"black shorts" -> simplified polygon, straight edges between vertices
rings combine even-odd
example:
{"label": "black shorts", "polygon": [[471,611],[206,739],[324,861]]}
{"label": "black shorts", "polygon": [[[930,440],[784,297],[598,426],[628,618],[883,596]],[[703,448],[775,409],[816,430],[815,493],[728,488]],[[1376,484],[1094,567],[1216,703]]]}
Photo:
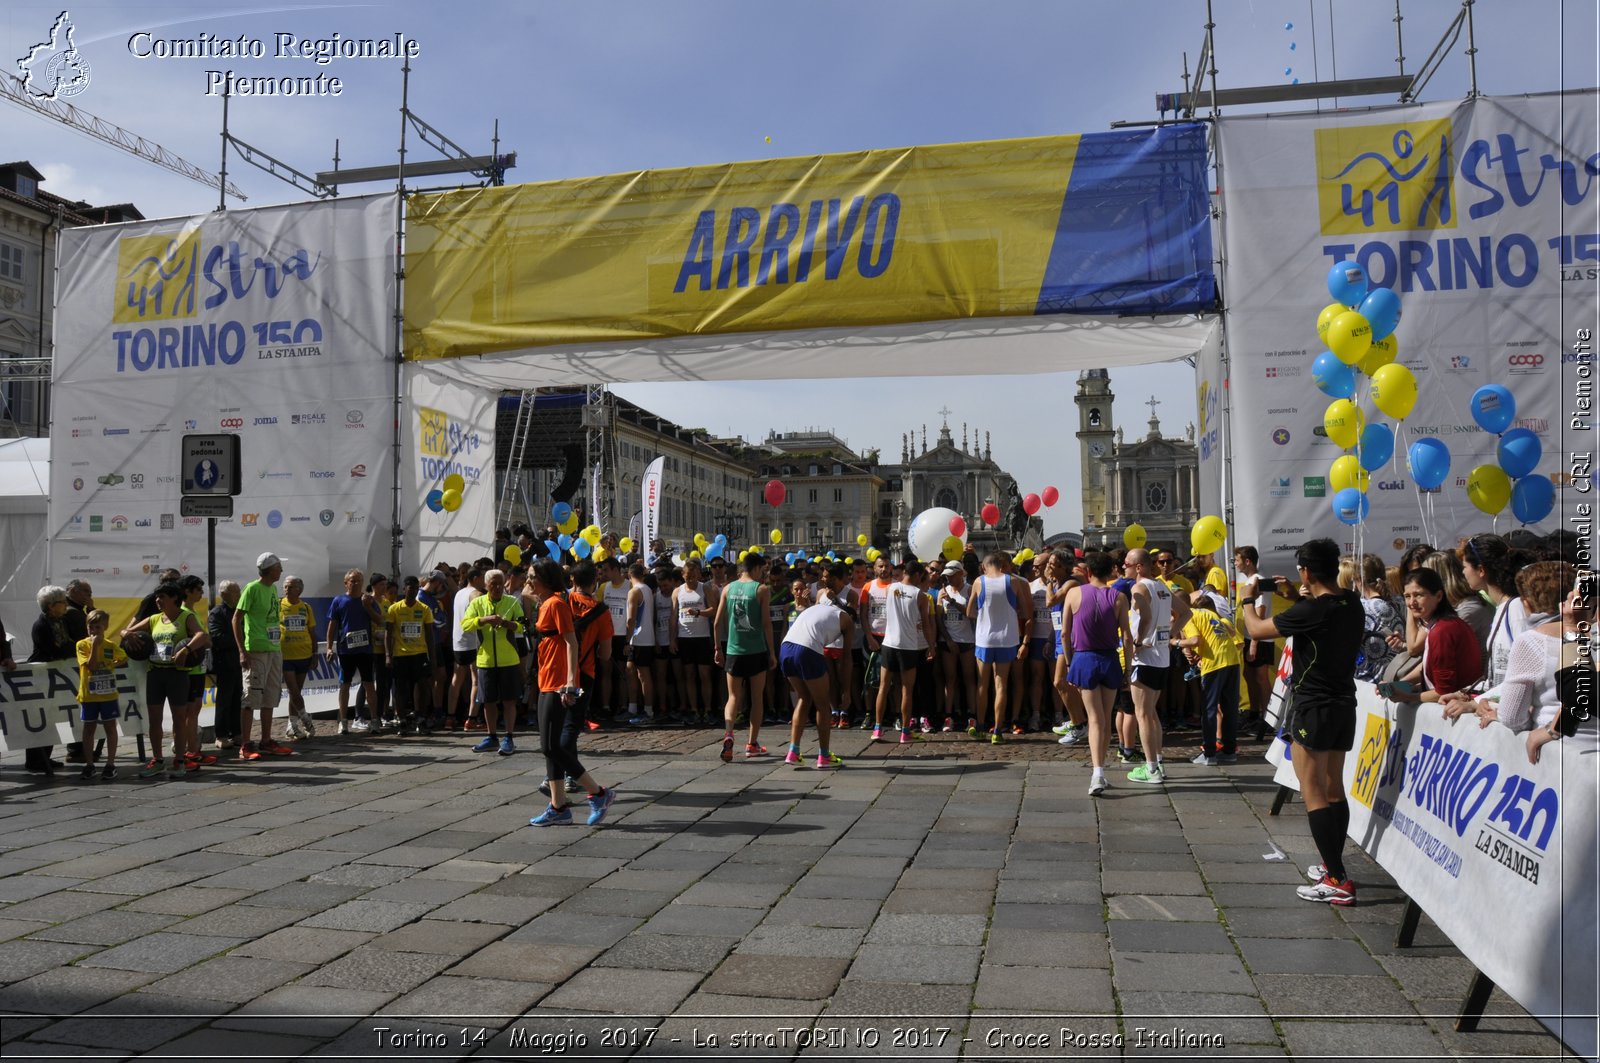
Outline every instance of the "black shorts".
{"label": "black shorts", "polygon": [[1357,717],[1357,709],[1353,702],[1347,704],[1300,698],[1295,698],[1292,703],[1286,733],[1295,743],[1313,751],[1350,751],[1355,744]]}
{"label": "black shorts", "polygon": [[620,665],[627,659],[628,639],[627,634],[614,634],[612,641],[612,660],[614,664]]}
{"label": "black shorts", "polygon": [[477,652],[474,648],[473,650],[453,650],[453,656],[455,664],[459,666],[474,667],[476,660]]}
{"label": "black shorts", "polygon": [[1135,683],[1150,689],[1165,690],[1170,670],[1166,667],[1158,667],[1135,662],[1129,677],[1130,683]]}
{"label": "black shorts", "polygon": [[750,678],[764,673],[769,670],[770,653],[764,651],[745,654],[730,654],[725,656],[725,670],[728,675],[737,678]]}
{"label": "black shorts", "polygon": [[285,674],[294,673],[305,675],[310,673],[314,658],[309,657],[298,659],[284,659],[283,668]]}
{"label": "black shorts", "polygon": [[901,673],[916,673],[927,660],[927,651],[923,650],[883,647],[880,657],[883,667],[889,671]]}
{"label": "black shorts", "polygon": [[189,702],[193,703],[203,698],[206,678],[204,673],[190,673],[188,690],[189,694]]}
{"label": "black shorts", "polygon": [[399,655],[394,658],[391,670],[395,682],[400,683],[410,682],[414,684],[432,678],[428,663],[429,658],[426,653],[407,655]]}
{"label": "black shorts", "polygon": [[479,685],[483,704],[506,702],[516,702],[522,697],[525,684],[520,668],[516,665],[478,669]]}
{"label": "black shorts", "polygon": [[359,675],[362,685],[370,684],[373,679],[373,655],[369,652],[352,654],[339,654],[337,659],[341,686],[350,686]]}
{"label": "black shorts", "polygon": [[652,645],[629,645],[629,660],[638,668],[647,668],[652,667],[655,661],[657,648]]}
{"label": "black shorts", "polygon": [[1135,711],[1130,689],[1123,687],[1117,690],[1114,697],[1113,706],[1114,711],[1131,715]]}
{"label": "black shorts", "polygon": [[709,666],[713,664],[713,641],[710,637],[684,638],[677,639],[677,659],[685,665],[700,665]]}

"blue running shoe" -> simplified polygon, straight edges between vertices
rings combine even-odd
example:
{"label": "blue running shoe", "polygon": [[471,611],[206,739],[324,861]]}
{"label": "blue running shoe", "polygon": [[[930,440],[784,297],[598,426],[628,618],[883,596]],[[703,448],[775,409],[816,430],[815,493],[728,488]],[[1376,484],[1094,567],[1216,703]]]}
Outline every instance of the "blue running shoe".
{"label": "blue running shoe", "polygon": [[616,791],[614,787],[603,788],[600,794],[587,798],[590,810],[587,822],[590,826],[597,825],[603,821],[615,798]]}
{"label": "blue running shoe", "polygon": [[474,752],[490,752],[496,750],[499,745],[499,740],[492,736],[486,737],[472,748]]}
{"label": "blue running shoe", "polygon": [[515,747],[511,736],[508,735],[502,739],[499,745],[499,755],[504,756],[509,756],[515,753]]}
{"label": "blue running shoe", "polygon": [[553,825],[569,825],[573,823],[573,818],[570,806],[564,806],[559,809],[549,805],[546,810],[539,815],[530,819],[530,825],[543,827]]}

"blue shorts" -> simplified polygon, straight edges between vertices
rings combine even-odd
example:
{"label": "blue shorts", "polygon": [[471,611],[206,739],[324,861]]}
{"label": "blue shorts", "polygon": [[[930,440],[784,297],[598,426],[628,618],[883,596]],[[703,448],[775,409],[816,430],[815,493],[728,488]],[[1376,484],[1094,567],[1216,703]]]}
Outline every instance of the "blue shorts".
{"label": "blue shorts", "polygon": [[796,678],[807,681],[823,678],[827,673],[827,660],[822,654],[795,643],[784,643],[781,648],[779,660],[780,671],[785,677]]}
{"label": "blue shorts", "polygon": [[1123,672],[1117,651],[1104,651],[1084,650],[1074,652],[1069,665],[1067,676],[1068,683],[1082,690],[1102,688],[1121,689],[1123,678]]}
{"label": "blue shorts", "polygon": [[80,703],[80,722],[114,721],[120,718],[119,710],[120,704],[116,699],[111,701]]}
{"label": "blue shorts", "polygon": [[988,647],[978,646],[975,651],[978,662],[994,664],[1009,664],[1016,661],[1018,654],[1018,647],[1014,646],[1004,647]]}

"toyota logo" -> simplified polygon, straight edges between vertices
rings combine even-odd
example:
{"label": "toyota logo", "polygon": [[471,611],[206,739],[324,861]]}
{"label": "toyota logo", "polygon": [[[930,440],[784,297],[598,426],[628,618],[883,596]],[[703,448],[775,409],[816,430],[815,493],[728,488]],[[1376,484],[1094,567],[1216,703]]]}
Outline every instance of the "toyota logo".
{"label": "toyota logo", "polygon": [[233,418],[224,418],[219,422],[219,426],[224,429],[229,428],[242,428],[244,423],[242,418],[235,417]]}
{"label": "toyota logo", "polygon": [[1545,360],[1543,354],[1515,354],[1508,357],[1508,365],[1515,366],[1525,366],[1534,367],[1541,366]]}

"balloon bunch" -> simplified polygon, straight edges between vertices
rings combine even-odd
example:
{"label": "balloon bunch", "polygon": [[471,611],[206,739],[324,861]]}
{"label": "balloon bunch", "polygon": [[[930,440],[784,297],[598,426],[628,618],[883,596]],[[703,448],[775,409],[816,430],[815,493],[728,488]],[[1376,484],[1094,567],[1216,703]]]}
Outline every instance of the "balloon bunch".
{"label": "balloon bunch", "polygon": [[1312,372],[1317,388],[1334,399],[1324,412],[1323,429],[1330,440],[1351,453],[1334,460],[1328,475],[1333,513],[1343,524],[1356,525],[1365,519],[1370,507],[1366,494],[1370,473],[1382,468],[1394,455],[1395,431],[1386,424],[1370,422],[1356,399],[1360,375],[1369,378],[1369,395],[1377,411],[1402,422],[1415,406],[1418,388],[1413,371],[1397,362],[1398,346],[1394,333],[1401,319],[1400,297],[1388,287],[1370,287],[1364,270],[1355,263],[1343,260],[1330,270],[1326,284],[1333,299],[1317,316],[1317,333],[1329,348],[1313,359]]}
{"label": "balloon bunch", "polygon": [[912,521],[907,533],[908,543],[912,553],[917,559],[926,562],[942,558],[946,560],[959,560],[965,553],[968,530],[964,519],[952,510],[942,507],[934,507],[919,513]]}
{"label": "balloon bunch", "polygon": [[1537,434],[1525,427],[1511,427],[1516,418],[1516,397],[1503,385],[1489,384],[1476,389],[1469,405],[1474,420],[1484,431],[1498,436],[1496,455],[1498,464],[1481,464],[1470,471],[1466,485],[1469,499],[1479,510],[1492,516],[1502,511],[1509,501],[1516,519],[1524,524],[1535,523],[1547,517],[1554,505],[1554,486],[1548,477],[1534,474],[1542,455],[1542,445]]}
{"label": "balloon bunch", "polygon": [[464,478],[458,473],[450,473],[443,479],[441,487],[429,491],[425,498],[426,507],[433,513],[448,512],[455,512],[461,507],[466,484]]}
{"label": "balloon bunch", "polygon": [[[691,557],[713,560],[723,556],[728,550],[729,540],[725,534],[718,534],[713,538],[709,538],[703,533],[696,532],[693,539],[697,549],[690,554]],[[773,543],[776,544],[781,541],[781,535],[774,531]]]}

